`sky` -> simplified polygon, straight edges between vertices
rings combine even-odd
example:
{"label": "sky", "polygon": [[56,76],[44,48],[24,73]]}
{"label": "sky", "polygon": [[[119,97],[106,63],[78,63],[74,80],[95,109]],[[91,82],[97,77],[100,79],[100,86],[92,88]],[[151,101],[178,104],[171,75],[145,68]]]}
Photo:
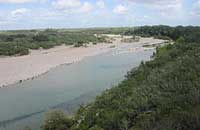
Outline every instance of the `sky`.
{"label": "sky", "polygon": [[168,25],[172,26],[183,25],[200,25],[200,0],[0,0],[0,30],[28,29],[45,28],[77,28],[100,27],[126,27],[131,26],[154,25]]}

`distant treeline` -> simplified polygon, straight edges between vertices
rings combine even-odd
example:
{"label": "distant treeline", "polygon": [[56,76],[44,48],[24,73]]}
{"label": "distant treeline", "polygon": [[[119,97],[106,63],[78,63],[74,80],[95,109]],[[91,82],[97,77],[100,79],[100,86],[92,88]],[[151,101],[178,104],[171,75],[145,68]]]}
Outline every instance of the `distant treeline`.
{"label": "distant treeline", "polygon": [[78,29],[57,29],[35,30],[30,30],[8,31],[1,31],[0,34],[0,55],[10,56],[13,55],[25,55],[29,53],[29,49],[40,49],[38,48],[48,49],[58,45],[64,44],[69,45],[74,45],[75,47],[79,47],[90,42],[95,44],[97,43],[106,42],[106,38],[104,35],[104,37],[99,35],[95,36],[94,34],[111,34],[130,35],[134,35],[132,36],[138,35],[144,37],[148,37],[152,36],[156,38],[165,39],[170,39],[175,40],[180,37],[181,37],[185,38],[187,42],[194,42],[194,38],[196,41],[200,41],[200,27],[190,26],[185,27],[181,26],[174,27],[159,25],[161,26],[150,26],[136,27],[106,28],[100,28]]}
{"label": "distant treeline", "polygon": [[[80,108],[74,116],[73,118],[68,118],[64,113],[57,111],[48,114],[46,119],[41,127],[41,130],[199,130],[200,128],[200,52],[200,44],[198,35],[199,33],[199,27],[176,27],[178,28],[171,27],[169,28],[161,25],[160,32],[156,32],[159,28],[157,25],[152,27],[143,27],[139,28],[133,32],[128,31],[124,34],[138,34],[148,36],[166,36],[175,41],[175,44],[157,48],[157,53],[154,55],[154,59],[145,63],[143,61],[138,68],[131,71],[126,75],[126,79],[117,86],[104,92],[101,96],[98,96],[94,102]],[[175,30],[179,30],[176,37],[170,34]],[[143,28],[148,28],[149,31],[142,32]],[[166,27],[166,30],[162,29]],[[171,35],[163,35],[165,34],[169,34]]]}
{"label": "distant treeline", "polygon": [[100,36],[98,37],[88,32],[73,31],[59,30],[47,29],[45,30],[30,30],[12,31],[8,31],[0,32],[0,55],[4,55],[8,56],[15,55],[25,55],[29,53],[29,49],[40,49],[38,48],[48,49],[58,45],[64,44],[69,45],[75,45],[75,47],[77,47],[82,46],[85,42],[85,44],[90,43],[90,42],[95,44],[101,42],[105,42],[105,37]]}
{"label": "distant treeline", "polygon": [[159,26],[144,26],[131,29],[125,32],[124,35],[139,35],[144,37],[148,37],[152,36],[156,38],[166,39],[170,39],[175,40],[181,37],[183,37],[186,41],[187,42],[200,42],[200,27],[192,26],[185,26],[187,27],[181,26],[173,27],[161,25]]}

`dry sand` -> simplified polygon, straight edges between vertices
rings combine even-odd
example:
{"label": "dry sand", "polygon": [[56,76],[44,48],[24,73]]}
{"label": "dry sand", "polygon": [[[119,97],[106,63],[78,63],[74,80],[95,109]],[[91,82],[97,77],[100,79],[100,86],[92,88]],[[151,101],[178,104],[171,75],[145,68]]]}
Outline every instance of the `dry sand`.
{"label": "dry sand", "polygon": [[[81,60],[86,57],[95,55],[107,52],[111,50],[112,50],[111,46],[115,45],[116,48],[120,47],[121,42],[120,44],[119,39],[114,42],[115,43],[109,44],[103,43],[95,45],[90,45],[87,47],[83,47],[75,48],[71,46],[66,46],[64,45],[56,47],[51,49],[45,50],[32,50],[30,54],[25,56],[15,57],[4,57],[0,58],[0,87],[4,87],[14,83],[21,82],[25,80],[31,79],[47,72],[51,69],[63,64],[69,64],[80,61]],[[156,43],[158,44],[162,42],[162,40],[159,40],[151,38],[142,38],[139,43],[144,44],[148,43],[153,44],[151,43]]]}

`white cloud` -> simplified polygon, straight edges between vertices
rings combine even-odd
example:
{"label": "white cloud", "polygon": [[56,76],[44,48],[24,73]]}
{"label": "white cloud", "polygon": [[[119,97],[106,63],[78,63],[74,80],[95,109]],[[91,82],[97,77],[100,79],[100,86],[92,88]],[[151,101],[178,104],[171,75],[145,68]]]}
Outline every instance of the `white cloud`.
{"label": "white cloud", "polygon": [[143,4],[158,5],[168,6],[171,5],[169,6],[176,4],[174,5],[182,3],[183,0],[128,0],[131,2],[138,4],[140,3]]}
{"label": "white cloud", "polygon": [[116,6],[113,10],[114,13],[121,14],[126,14],[128,12],[128,8],[122,5],[117,5],[119,6]]}
{"label": "white cloud", "polygon": [[105,9],[105,2],[102,0],[98,0],[96,3],[96,4],[98,7],[103,9],[104,7]]}
{"label": "white cloud", "polygon": [[46,2],[46,0],[0,0],[0,3],[4,3],[15,4],[20,4],[33,2],[37,2],[42,3]]}
{"label": "white cloud", "polygon": [[[25,19],[23,20],[26,20],[26,18],[29,19],[29,18],[26,17],[30,16],[29,13],[30,10],[26,8],[19,8],[11,11],[10,10],[8,11],[0,12],[0,24],[1,26],[6,28],[6,26],[9,26],[16,25],[18,21],[22,20],[24,17]],[[18,22],[21,24],[22,24],[22,22]]]}
{"label": "white cloud", "polygon": [[163,0],[155,2],[154,7],[160,10],[165,12],[172,11],[179,11],[182,7],[183,2],[182,4],[183,1],[181,0],[167,0],[169,1],[165,0]]}
{"label": "white cloud", "polygon": [[19,16],[27,13],[28,11],[29,13],[29,9],[24,8],[21,8],[17,9],[11,12],[11,15],[15,17],[15,16]]}
{"label": "white cloud", "polygon": [[200,16],[200,0],[199,0],[193,4],[193,6],[192,10],[190,14],[193,16]]}
{"label": "white cloud", "polygon": [[161,15],[169,17],[167,16],[176,16],[176,14],[178,15],[182,13],[183,1],[184,0],[129,0],[129,1],[134,3],[137,4],[141,4],[148,8],[155,10],[158,10]]}
{"label": "white cloud", "polygon": [[0,0],[0,3],[25,3],[33,1],[34,0]]}
{"label": "white cloud", "polygon": [[52,3],[52,5],[57,9],[63,10],[64,12],[69,13],[69,12],[72,13],[85,13],[89,12],[94,9],[93,5],[91,3],[87,2],[82,2],[79,0],[72,0],[74,1],[70,0],[58,0]]}
{"label": "white cloud", "polygon": [[70,0],[58,0],[52,3],[52,4],[55,8],[60,9],[66,9],[64,10],[76,8],[81,6],[81,2],[78,0],[72,0],[74,1]]}
{"label": "white cloud", "polygon": [[145,19],[149,19],[151,17],[147,15],[144,15],[143,18]]}
{"label": "white cloud", "polygon": [[88,2],[84,2],[81,8],[80,7],[80,12],[91,12],[89,11],[93,10],[93,5],[92,4]]}

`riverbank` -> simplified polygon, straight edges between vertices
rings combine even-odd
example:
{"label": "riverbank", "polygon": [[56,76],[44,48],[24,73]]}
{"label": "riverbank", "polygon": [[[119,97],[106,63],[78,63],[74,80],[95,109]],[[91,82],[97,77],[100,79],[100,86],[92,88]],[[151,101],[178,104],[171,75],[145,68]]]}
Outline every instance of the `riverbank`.
{"label": "riverbank", "polygon": [[[121,38],[115,36],[115,40],[111,43],[103,43],[95,45],[89,45],[86,47],[82,47],[76,48],[72,46],[68,46],[62,45],[63,46],[58,46],[54,48],[46,50],[32,50],[30,54],[25,56],[15,57],[6,57],[0,58],[0,87],[5,87],[11,84],[22,82],[25,80],[28,80],[33,79],[43,74],[48,72],[51,69],[64,64],[71,64],[80,61],[86,57],[90,56],[94,56],[100,54],[105,53],[113,49],[119,49],[122,44],[131,44],[129,43],[123,43],[121,42]],[[163,40],[161,40],[150,38],[140,38],[140,41],[136,42],[135,43],[143,45],[144,44],[159,44],[163,42]],[[135,49],[130,49],[130,51],[134,51],[139,50],[142,48],[139,48]]]}

